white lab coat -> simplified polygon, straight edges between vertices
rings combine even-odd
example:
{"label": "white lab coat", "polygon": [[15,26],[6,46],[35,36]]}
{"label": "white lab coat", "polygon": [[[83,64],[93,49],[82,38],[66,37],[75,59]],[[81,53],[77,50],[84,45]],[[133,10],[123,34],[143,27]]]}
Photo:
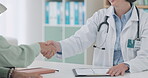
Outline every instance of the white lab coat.
{"label": "white lab coat", "polygon": [[[94,49],[93,64],[93,65],[97,66],[101,66],[112,67],[113,65],[114,46],[115,45],[116,37],[116,33],[115,22],[113,16],[113,8],[112,6],[107,9],[102,9],[97,12],[87,21],[86,25],[82,26],[80,30],[79,30],[72,36],[71,37],[64,40],[60,41],[62,49],[63,55],[62,57],[64,58],[72,56],[81,52],[85,52],[83,51],[92,45],[92,44],[96,42],[96,45],[99,46],[105,47],[105,50],[104,50],[97,48]],[[135,39],[137,35],[137,24],[138,18],[136,9],[134,6],[132,14],[129,20],[124,27],[121,33],[120,38],[121,39],[120,42],[123,58],[125,62],[126,63],[130,65],[130,72],[138,72],[143,71],[148,69],[148,14],[141,10],[139,10],[140,16],[140,31],[141,43],[140,50],[136,51],[135,52],[133,48],[129,48],[128,49],[127,44],[128,39]],[[104,21],[104,18],[106,15],[109,16],[108,22],[109,24],[109,29],[108,34],[103,32],[106,31],[107,26],[102,26],[100,31],[98,34],[97,30],[98,30],[97,26]],[[105,35],[107,35],[106,40],[104,39],[105,37]],[[105,42],[104,44],[102,43]]]}

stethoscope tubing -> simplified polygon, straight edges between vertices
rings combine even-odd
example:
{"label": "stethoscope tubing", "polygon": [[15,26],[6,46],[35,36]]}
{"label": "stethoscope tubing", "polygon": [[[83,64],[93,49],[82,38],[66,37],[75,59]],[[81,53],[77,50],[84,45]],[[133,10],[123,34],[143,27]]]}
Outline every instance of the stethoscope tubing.
{"label": "stethoscope tubing", "polygon": [[[140,24],[139,19],[140,21],[140,16],[138,8],[136,7],[137,14],[138,18],[137,25],[137,36],[135,40],[140,41],[141,40],[140,37]],[[109,30],[109,23],[107,21],[109,17],[110,16],[105,16],[105,18],[104,22],[100,23],[100,25],[98,27],[98,32],[99,32],[101,28],[105,23],[107,26],[107,34]],[[95,48],[102,48],[100,47],[104,45],[103,44],[106,42],[102,42],[104,43],[100,46],[98,47],[96,45],[92,46]],[[107,37],[106,35],[105,39]],[[106,40],[107,39],[103,40],[106,41]]]}

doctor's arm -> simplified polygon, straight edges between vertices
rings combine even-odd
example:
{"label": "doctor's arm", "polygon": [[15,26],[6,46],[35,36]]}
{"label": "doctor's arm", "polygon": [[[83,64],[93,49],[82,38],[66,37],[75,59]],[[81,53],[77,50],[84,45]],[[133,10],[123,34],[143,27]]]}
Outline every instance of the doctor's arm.
{"label": "doctor's arm", "polygon": [[[131,73],[135,72],[139,72],[143,71],[148,70],[148,21],[145,21],[146,22],[142,25],[141,29],[142,27],[141,34],[141,45],[140,50],[135,53],[137,56],[133,59],[129,60],[131,61],[124,62],[130,65],[130,71]],[[148,18],[146,19],[147,20],[148,20]]]}
{"label": "doctor's arm", "polygon": [[[69,57],[84,51],[85,50],[89,47],[95,42],[97,34],[97,25],[99,21],[99,14],[97,11],[89,20],[88,18],[86,25],[82,26],[78,31],[77,30],[75,34],[68,38],[58,42],[49,40],[48,42],[47,40],[47,44],[51,44],[50,43],[54,44],[55,47],[57,47],[58,51],[62,51],[62,57],[67,58],[65,57]],[[58,48],[61,47],[60,49]]]}

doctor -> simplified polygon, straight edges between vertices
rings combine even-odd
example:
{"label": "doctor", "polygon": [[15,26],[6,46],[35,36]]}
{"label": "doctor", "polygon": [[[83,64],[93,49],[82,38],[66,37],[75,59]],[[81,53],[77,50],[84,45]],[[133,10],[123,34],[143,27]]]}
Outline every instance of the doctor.
{"label": "doctor", "polygon": [[69,38],[66,39],[59,42],[49,40],[46,44],[52,44],[56,47],[59,52],[61,51],[62,53],[62,57],[64,58],[72,56],[79,53],[79,52],[83,51],[89,47],[94,43],[95,43],[94,47],[93,64],[93,65],[98,66],[102,66],[111,67],[109,71],[107,73],[111,75],[112,76],[124,75],[125,71],[134,72],[140,72],[148,69],[148,18],[148,14],[146,13],[142,10],[137,9],[137,7],[132,3],[136,1],[137,0],[109,0],[109,1],[111,5],[108,9],[102,9],[97,12],[89,19],[88,20],[85,26],[81,27],[81,29],[77,31],[74,35]]}

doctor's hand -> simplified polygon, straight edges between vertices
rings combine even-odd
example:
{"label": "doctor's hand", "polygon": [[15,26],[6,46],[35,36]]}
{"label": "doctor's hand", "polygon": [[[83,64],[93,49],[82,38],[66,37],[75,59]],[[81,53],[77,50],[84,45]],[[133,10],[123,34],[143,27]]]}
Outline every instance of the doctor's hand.
{"label": "doctor's hand", "polygon": [[57,51],[56,47],[55,47],[52,45],[48,45],[44,42],[39,42],[41,49],[41,54],[48,59],[50,59],[54,54],[55,56],[55,54]]}
{"label": "doctor's hand", "polygon": [[111,67],[113,68],[108,69],[110,70],[106,73],[109,74],[112,76],[117,76],[122,75],[122,77],[125,73],[125,71],[129,69],[128,66],[123,63],[115,66]]}
{"label": "doctor's hand", "polygon": [[53,45],[56,49],[58,53],[59,51],[60,53],[61,49],[60,43],[52,40],[50,40],[46,41],[47,46],[48,45]]}

